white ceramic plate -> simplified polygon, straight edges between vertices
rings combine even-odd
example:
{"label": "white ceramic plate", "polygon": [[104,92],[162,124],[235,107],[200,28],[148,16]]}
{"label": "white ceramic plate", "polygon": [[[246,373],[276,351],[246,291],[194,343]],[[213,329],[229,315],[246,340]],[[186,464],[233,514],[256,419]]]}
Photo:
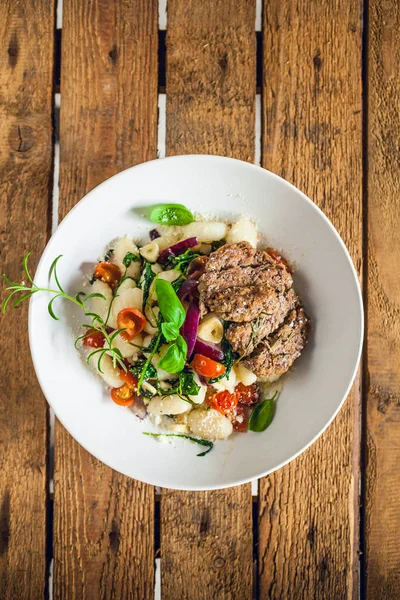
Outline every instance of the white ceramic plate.
{"label": "white ceramic plate", "polygon": [[37,375],[45,396],[61,422],[80,444],[104,463],[128,476],[163,487],[192,490],[223,488],[243,483],[274,471],[304,451],[325,429],[337,414],[353,382],[361,351],[363,332],[363,311],[359,283],[349,255],[340,237],[324,214],[299,190],[272,173],[241,161],[213,156],[180,156],[149,162],[129,169],[111,178],[92,191],[68,214],[47,245],[36,273],[36,284],[47,286],[49,268],[54,258],[60,254],[64,255],[59,264],[59,278],[69,292],[76,293],[110,240],[125,234],[145,239],[152,225],[136,208],[162,202],[181,202],[194,211],[231,221],[243,213],[255,218],[267,244],[283,252],[296,265],[295,286],[312,320],[312,330],[308,346],[286,379],[272,425],[263,433],[234,434],[228,441],[216,443],[213,450],[204,458],[195,457],[199,447],[185,440],[175,439],[173,444],[162,443],[142,434],[153,429],[147,420],[141,422],[127,409],[114,404],[99,378],[92,373],[74,348],[73,341],[79,317],[65,300],[56,300],[54,307],[61,319],[57,322],[51,319],[47,311],[48,296],[34,295],[30,305],[29,322],[30,347]]}

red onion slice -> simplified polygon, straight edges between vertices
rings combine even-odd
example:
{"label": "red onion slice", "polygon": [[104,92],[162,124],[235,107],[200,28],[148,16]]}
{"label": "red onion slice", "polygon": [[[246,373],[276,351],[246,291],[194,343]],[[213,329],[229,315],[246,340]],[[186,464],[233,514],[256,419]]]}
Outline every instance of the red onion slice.
{"label": "red onion slice", "polygon": [[191,280],[187,279],[181,285],[177,293],[177,295],[181,301],[187,300],[185,299],[192,294],[197,291],[198,283],[199,282],[195,280]]}
{"label": "red onion slice", "polygon": [[194,347],[194,352],[205,356],[209,358],[218,362],[222,362],[225,357],[224,353],[221,348],[213,344],[207,343],[197,338]]}
{"label": "red onion slice", "polygon": [[187,250],[198,245],[198,239],[195,237],[193,237],[179,242],[167,248],[161,252],[158,258],[157,262],[161,264],[165,264],[170,256],[177,256],[181,254]]}
{"label": "red onion slice", "polygon": [[193,302],[189,306],[187,311],[185,320],[181,328],[181,334],[185,340],[187,344],[188,349],[187,354],[188,360],[193,352],[196,341],[199,322],[200,316],[200,311],[199,307],[197,303]]}

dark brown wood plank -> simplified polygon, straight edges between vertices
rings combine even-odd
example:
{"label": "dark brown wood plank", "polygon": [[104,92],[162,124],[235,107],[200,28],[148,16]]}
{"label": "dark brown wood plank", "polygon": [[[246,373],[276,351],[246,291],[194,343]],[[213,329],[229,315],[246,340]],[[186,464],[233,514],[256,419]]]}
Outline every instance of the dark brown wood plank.
{"label": "dark brown wood plank", "polygon": [[[28,250],[32,252],[32,273],[42,252],[49,233],[49,210],[51,206],[52,162],[52,96],[54,24],[54,1],[28,0],[22,2],[0,1],[0,173],[1,271],[17,282],[22,279],[22,257]],[[0,366],[1,393],[0,398],[0,597],[7,600],[40,598],[44,597],[46,562],[46,503],[47,405],[38,385],[30,358],[27,331],[27,305],[14,314],[11,307],[1,323],[0,350],[2,358]]]}
{"label": "dark brown wood plank", "polygon": [[[64,0],[61,89],[61,124],[60,217],[64,216],[83,195],[106,178],[131,165],[156,157],[157,135],[157,0],[133,0],[112,2]],[[91,456],[73,440],[61,425],[56,424],[55,458],[54,559],[54,597],[63,599],[136,598],[141,600],[153,598],[154,578],[154,492],[152,487],[125,477],[109,469]]]}
{"label": "dark brown wood plank", "polygon": [[400,136],[400,5],[398,1],[371,0],[369,4],[368,53],[368,249],[368,287],[367,358],[368,376],[367,385],[366,448],[365,539],[366,595],[369,600],[394,600],[400,598],[400,563],[399,544],[400,532],[399,475],[400,453],[400,281],[398,264],[400,253],[400,167],[399,158]]}
{"label": "dark brown wood plank", "polygon": [[[263,54],[263,117],[262,164],[296,185],[318,204],[338,228],[350,251],[360,274],[362,259],[362,163],[361,0],[333,0],[326,2],[303,0],[265,0],[263,22],[264,39]],[[259,580],[261,598],[294,598],[298,599],[358,598],[359,563],[358,558],[358,514],[360,389],[358,381],[337,418],[324,435],[303,455],[284,468],[260,482],[259,533]]]}
{"label": "dark brown wood plank", "polygon": [[[198,2],[194,0],[169,0],[168,11],[166,88],[167,92],[167,129],[166,136],[167,154],[194,153],[222,154],[250,161],[254,161],[256,71],[255,2],[234,0]],[[196,600],[218,598],[245,600],[252,598],[252,505],[250,484],[236,488],[212,492],[182,492],[163,490],[161,498],[161,544],[162,592],[164,600],[197,598]]]}

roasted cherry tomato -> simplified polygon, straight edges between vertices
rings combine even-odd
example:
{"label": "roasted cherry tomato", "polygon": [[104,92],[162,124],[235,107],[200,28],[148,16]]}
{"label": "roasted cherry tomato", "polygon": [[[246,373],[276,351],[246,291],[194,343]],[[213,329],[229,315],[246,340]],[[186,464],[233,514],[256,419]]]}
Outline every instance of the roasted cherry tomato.
{"label": "roasted cherry tomato", "polygon": [[243,406],[239,405],[236,408],[234,417],[232,419],[232,424],[235,431],[243,433],[247,431],[248,427],[248,415],[245,410]]}
{"label": "roasted cherry tomato", "polygon": [[111,397],[113,401],[117,404],[121,406],[129,406],[133,404],[135,399],[135,393],[137,390],[137,380],[130,372],[120,371],[120,377],[122,381],[124,381],[123,385],[118,388],[113,388],[111,391]]}
{"label": "roasted cherry tomato", "polygon": [[238,395],[235,393],[231,393],[226,390],[213,395],[209,398],[209,402],[211,406],[223,414],[231,413],[233,409],[237,406],[238,402]]}
{"label": "roasted cherry tomato", "polygon": [[118,329],[126,328],[126,331],[121,332],[121,336],[125,341],[129,341],[138,335],[144,328],[147,322],[145,316],[137,309],[127,308],[122,310],[118,314],[117,319]]}
{"label": "roasted cherry tomato", "polygon": [[267,251],[270,256],[278,263],[284,265],[289,272],[290,273],[292,273],[292,271],[286,259],[285,259],[280,255],[272,248],[267,248]]}
{"label": "roasted cherry tomato", "polygon": [[203,376],[207,378],[214,378],[224,374],[226,369],[224,365],[209,358],[203,355],[199,354],[195,354],[191,365],[198,374]]}
{"label": "roasted cherry tomato", "polygon": [[103,348],[105,339],[103,334],[99,331],[92,329],[93,330],[88,330],[88,334],[83,340],[83,345],[88,347],[99,348]]}
{"label": "roasted cherry tomato", "polygon": [[257,386],[254,384],[246,386],[240,383],[235,387],[235,392],[237,393],[239,398],[239,402],[246,405],[251,405],[256,404],[259,400],[259,392]]}
{"label": "roasted cherry tomato", "polygon": [[108,262],[100,262],[96,267],[94,273],[94,277],[106,283],[113,289],[117,286],[122,276],[121,272],[118,266],[112,263]]}

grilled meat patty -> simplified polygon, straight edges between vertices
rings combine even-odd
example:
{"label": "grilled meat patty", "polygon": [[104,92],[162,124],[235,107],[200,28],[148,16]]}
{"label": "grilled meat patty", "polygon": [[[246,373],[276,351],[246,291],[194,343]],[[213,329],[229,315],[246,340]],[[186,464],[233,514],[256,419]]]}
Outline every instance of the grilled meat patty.
{"label": "grilled meat patty", "polygon": [[259,377],[275,377],[281,375],[286,372],[300,355],[306,343],[308,326],[308,320],[302,307],[298,307],[290,311],[284,322],[277,331],[266,338],[264,338],[249,357],[243,360],[244,365]]}
{"label": "grilled meat patty", "polygon": [[223,246],[210,255],[205,265],[205,271],[199,279],[200,306],[203,315],[209,310],[228,322],[226,337],[233,349],[242,357],[248,357],[243,363],[258,375],[270,377],[285,372],[300,354],[306,341],[307,331],[307,319],[298,297],[292,287],[293,279],[289,269],[266,251],[257,251],[247,241]]}

